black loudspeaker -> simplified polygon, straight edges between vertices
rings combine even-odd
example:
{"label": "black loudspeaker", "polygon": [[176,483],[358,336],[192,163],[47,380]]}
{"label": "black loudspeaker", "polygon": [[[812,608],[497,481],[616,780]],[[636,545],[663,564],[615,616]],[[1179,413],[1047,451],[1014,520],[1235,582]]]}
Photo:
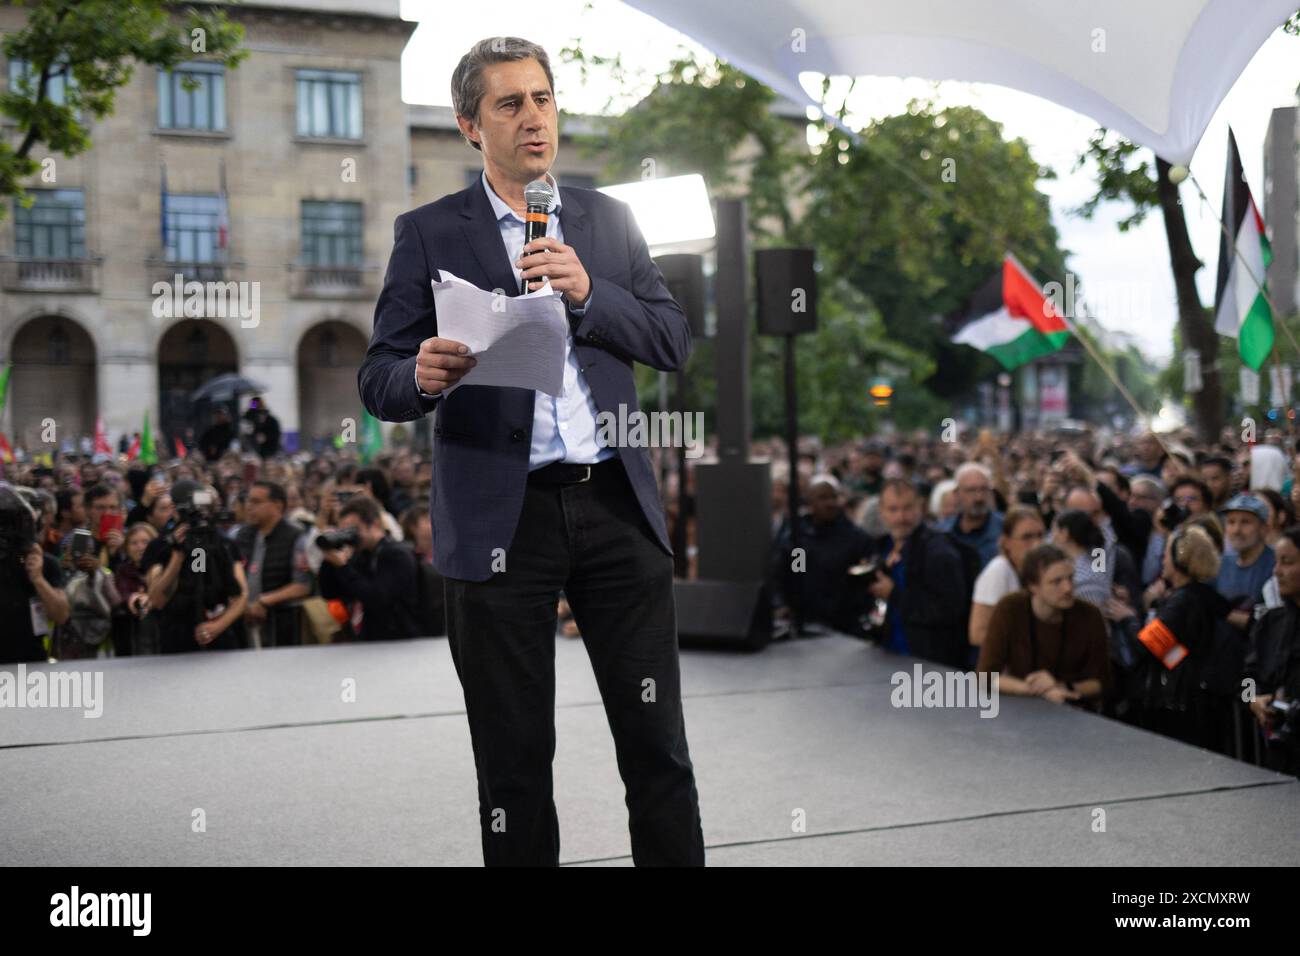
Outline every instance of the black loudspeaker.
{"label": "black loudspeaker", "polygon": [[664,254],[653,259],[660,269],[670,293],[686,314],[692,337],[701,338],[706,337],[705,308],[705,279],[703,269],[703,256],[696,254]]}
{"label": "black loudspeaker", "polygon": [[716,462],[696,461],[694,468],[696,502],[698,559],[697,572],[701,579],[740,582],[761,581],[766,577],[771,546],[771,489],[770,466],[768,462],[726,459]]}
{"label": "black loudspeaker", "polygon": [[737,582],[706,580],[674,580],[674,593],[679,642],[680,646],[720,647],[757,651],[769,644],[772,634],[772,613],[770,592],[763,582]]}
{"label": "black loudspeaker", "polygon": [[[759,334],[788,335],[814,332],[816,328],[817,287],[814,266],[814,251],[810,248],[789,248],[785,249],[763,249],[755,252],[755,275],[757,287],[758,327]],[[802,290],[802,295],[796,297],[795,290]]]}

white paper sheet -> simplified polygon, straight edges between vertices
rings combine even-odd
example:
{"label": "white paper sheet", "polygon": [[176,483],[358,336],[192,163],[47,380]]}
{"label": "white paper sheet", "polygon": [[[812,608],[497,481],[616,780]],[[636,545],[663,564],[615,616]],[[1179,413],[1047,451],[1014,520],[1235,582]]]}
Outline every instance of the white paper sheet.
{"label": "white paper sheet", "polygon": [[508,296],[483,290],[445,270],[439,270],[440,281],[432,281],[439,337],[464,343],[478,362],[461,380],[443,391],[445,396],[464,384],[532,388],[556,397],[562,394],[566,340],[570,331],[561,292],[553,291],[548,281],[540,289],[524,295]]}

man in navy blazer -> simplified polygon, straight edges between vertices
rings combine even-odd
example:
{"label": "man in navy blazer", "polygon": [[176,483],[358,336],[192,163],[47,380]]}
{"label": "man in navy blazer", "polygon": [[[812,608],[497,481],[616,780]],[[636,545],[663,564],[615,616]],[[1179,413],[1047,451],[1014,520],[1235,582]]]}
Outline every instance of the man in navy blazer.
{"label": "man in navy blazer", "polygon": [[[431,512],[434,566],[446,579],[449,646],[464,691],[477,772],[484,862],[490,865],[558,865],[560,832],[552,792],[557,597],[564,592],[588,650],[615,742],[618,766],[626,788],[632,853],[636,865],[703,865],[704,853],[696,787],[682,717],[671,547],[648,449],[608,445],[597,416],[639,412],[632,362],[670,371],[683,366],[693,346],[686,317],[670,295],[627,205],[594,190],[558,187],[544,237],[524,245],[524,185],[550,174],[560,139],[550,63],[543,48],[517,37],[481,40],[462,58],[452,77],[453,104],[464,139],[482,154],[484,173],[470,187],[397,217],[392,254],[376,310],[373,336],[357,379],[365,408],[384,421],[409,421],[434,413]],[[475,360],[461,343],[439,337],[431,284],[440,269],[505,296],[540,288],[544,276],[563,297],[570,325],[562,395],[465,383],[446,396],[443,391],[472,371]]]}

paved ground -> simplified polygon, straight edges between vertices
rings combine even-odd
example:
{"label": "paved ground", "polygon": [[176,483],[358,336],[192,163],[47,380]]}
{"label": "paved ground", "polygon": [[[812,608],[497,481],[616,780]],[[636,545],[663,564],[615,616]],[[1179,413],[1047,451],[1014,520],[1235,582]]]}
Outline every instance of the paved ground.
{"label": "paved ground", "polygon": [[[685,711],[710,865],[1161,864],[1300,864],[1300,782],[1097,717],[1035,700],[1004,697],[996,719],[980,718],[975,710],[894,709],[889,677],[913,664],[852,639],[833,636],[776,644],[758,655],[684,651]],[[364,646],[351,645],[103,662],[105,713],[96,720],[68,710],[0,709],[0,862],[11,864],[111,865],[338,864],[480,864],[474,768],[460,690],[444,639]],[[580,640],[558,640],[556,793],[564,863],[630,865],[623,791],[598,693]],[[191,820],[201,807],[207,832],[192,833]],[[346,682],[357,689],[354,704],[341,700]],[[1105,832],[1093,832],[1098,808],[1105,811]]]}

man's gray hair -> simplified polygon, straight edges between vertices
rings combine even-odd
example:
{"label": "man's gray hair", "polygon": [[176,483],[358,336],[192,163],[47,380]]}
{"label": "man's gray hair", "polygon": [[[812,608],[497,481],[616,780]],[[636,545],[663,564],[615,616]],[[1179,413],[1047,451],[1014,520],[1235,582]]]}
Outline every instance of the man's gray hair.
{"label": "man's gray hair", "polygon": [[814,488],[820,485],[824,485],[832,489],[837,495],[842,493],[842,488],[841,484],[833,474],[827,473],[820,473],[815,475],[810,479],[808,487],[810,492]]}
{"label": "man's gray hair", "polygon": [[[490,37],[479,41],[461,58],[452,75],[451,84],[452,105],[455,115],[465,117],[478,125],[481,101],[486,91],[486,83],[483,77],[483,68],[489,64],[534,58],[543,68],[554,96],[554,82],[548,56],[544,48],[537,44],[517,37]],[[466,138],[476,150],[482,147]]]}
{"label": "man's gray hair", "polygon": [[986,480],[991,482],[993,478],[992,472],[988,467],[981,463],[976,461],[966,461],[957,468],[953,476],[954,481],[959,483],[964,476],[971,473],[977,473],[983,476]]}
{"label": "man's gray hair", "polygon": [[1136,490],[1139,485],[1146,487],[1156,495],[1162,498],[1167,495],[1167,489],[1163,482],[1151,476],[1144,475],[1133,478],[1130,482],[1130,490]]}

